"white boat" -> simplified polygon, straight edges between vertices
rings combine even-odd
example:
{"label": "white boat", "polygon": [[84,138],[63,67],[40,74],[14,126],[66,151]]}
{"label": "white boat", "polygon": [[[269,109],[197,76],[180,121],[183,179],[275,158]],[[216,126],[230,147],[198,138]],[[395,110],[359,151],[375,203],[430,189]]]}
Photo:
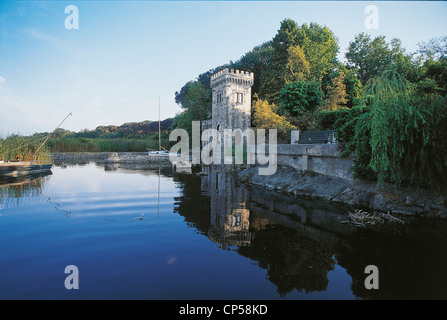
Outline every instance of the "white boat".
{"label": "white boat", "polygon": [[161,156],[165,157],[169,157],[169,152],[163,150],[160,150],[156,151],[150,151],[149,150],[148,155],[152,156],[156,156],[161,157]]}
{"label": "white boat", "polygon": [[158,130],[159,136],[158,134],[159,144],[159,150],[149,150],[148,153],[149,156],[159,158],[169,158],[170,153],[162,148],[161,143],[161,136],[160,109],[160,96],[159,98],[159,126]]}
{"label": "white boat", "polygon": [[190,161],[176,161],[172,163],[172,164],[174,172],[179,173],[192,173],[192,165]]}

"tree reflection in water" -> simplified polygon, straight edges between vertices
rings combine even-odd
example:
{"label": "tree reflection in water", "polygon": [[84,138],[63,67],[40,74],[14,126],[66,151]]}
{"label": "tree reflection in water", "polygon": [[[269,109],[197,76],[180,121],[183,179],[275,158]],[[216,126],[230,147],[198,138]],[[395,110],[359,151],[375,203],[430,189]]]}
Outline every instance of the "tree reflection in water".
{"label": "tree reflection in water", "polygon": [[47,173],[32,174],[14,178],[0,178],[0,208],[6,208],[12,205],[17,205],[25,201],[38,201],[42,196],[42,192],[43,186],[46,180],[51,174],[51,172],[45,172]]}
{"label": "tree reflection in water", "polygon": [[[336,264],[345,269],[352,279],[351,288],[353,294],[359,299],[418,299],[447,298],[447,277],[444,272],[447,267],[447,248],[446,223],[434,221],[432,226],[428,226],[429,231],[418,223],[397,227],[393,230],[365,230],[342,222],[350,208],[329,203],[295,198],[261,188],[244,186],[234,180],[232,172],[220,167],[203,167],[204,175],[200,177],[192,175],[178,175],[174,176],[183,192],[176,200],[176,212],[183,216],[188,223],[217,244],[220,249],[232,250],[254,261],[262,268],[267,270],[267,277],[277,288],[278,294],[282,297],[295,289],[304,293],[327,291],[329,282],[328,273],[333,270]],[[380,273],[380,290],[366,290],[364,284],[366,266],[372,264],[378,266]]]}

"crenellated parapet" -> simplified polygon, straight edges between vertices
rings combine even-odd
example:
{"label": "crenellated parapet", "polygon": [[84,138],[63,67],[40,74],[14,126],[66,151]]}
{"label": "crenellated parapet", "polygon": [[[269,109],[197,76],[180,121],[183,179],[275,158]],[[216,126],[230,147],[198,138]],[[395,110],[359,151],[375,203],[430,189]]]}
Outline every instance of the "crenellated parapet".
{"label": "crenellated parapet", "polygon": [[245,87],[252,87],[254,79],[254,75],[252,72],[234,69],[224,68],[211,76],[210,81],[211,88],[214,88],[223,84],[229,85],[233,85]]}

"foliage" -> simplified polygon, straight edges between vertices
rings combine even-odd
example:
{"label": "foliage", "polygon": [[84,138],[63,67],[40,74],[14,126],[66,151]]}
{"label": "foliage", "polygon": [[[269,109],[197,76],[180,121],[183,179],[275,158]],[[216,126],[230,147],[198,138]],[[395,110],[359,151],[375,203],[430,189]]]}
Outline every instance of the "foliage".
{"label": "foliage", "polygon": [[[358,169],[366,161],[369,163],[370,158],[370,154],[368,154],[369,146],[369,135],[363,136],[359,135],[357,140],[355,139],[357,124],[358,126],[359,121],[368,121],[368,119],[364,119],[365,115],[369,115],[369,108],[364,105],[359,105],[350,109],[346,108],[335,110],[324,110],[319,113],[317,117],[317,121],[320,130],[333,130],[337,131],[339,142],[343,149],[340,155],[342,157],[360,156],[362,159],[355,159],[354,163],[359,165],[354,168],[355,176],[372,179],[374,177],[369,170]],[[361,152],[358,152],[359,148],[364,148],[366,149]],[[366,160],[363,159],[366,154]]]}
{"label": "foliage", "polygon": [[346,68],[344,65],[340,64],[339,66],[339,70],[343,71],[344,75],[344,83],[346,87],[346,91],[347,97],[346,107],[351,108],[355,105],[359,105],[359,100],[362,94],[363,90],[363,86],[359,79],[357,78],[354,70]]}
{"label": "foliage", "polygon": [[287,73],[285,75],[285,79],[286,83],[303,80],[309,76],[310,70],[310,65],[306,58],[304,52],[299,45],[294,45],[296,46],[291,46],[288,50],[288,59],[286,65],[286,69]]}
{"label": "foliage", "polygon": [[308,24],[310,25],[304,24],[299,28],[298,43],[304,51],[305,55],[310,63],[310,71],[312,78],[317,81],[321,81],[337,64],[337,59],[336,57],[339,50],[338,40],[330,29],[325,26],[321,26],[315,23]]}
{"label": "foliage", "polygon": [[438,187],[443,183],[447,173],[447,156],[445,152],[447,145],[445,138],[447,131],[447,111],[445,107],[446,98],[441,96],[427,95],[421,97],[414,89],[414,85],[395,72],[388,72],[372,79],[366,87],[364,96],[365,102],[369,107],[369,111],[363,114],[356,120],[354,136],[348,147],[356,156],[353,169],[357,177],[368,178],[377,178],[379,186],[385,182],[391,182],[398,186],[403,185],[417,185],[427,187]]}
{"label": "foliage", "polygon": [[419,48],[418,53],[425,59],[435,61],[447,58],[447,35],[442,37],[434,38],[430,39],[427,43],[423,42],[419,43]]}
{"label": "foliage", "polygon": [[184,129],[191,135],[192,131],[192,121],[199,121],[209,119],[211,116],[212,101],[211,100],[211,89],[206,89],[204,85],[198,81],[193,83],[192,83],[188,91],[183,100],[182,105],[186,110],[180,114],[176,116],[173,123],[173,127],[176,127]]}
{"label": "foliage", "polygon": [[340,69],[338,76],[336,76],[332,82],[333,84],[327,88],[327,93],[328,91],[324,105],[324,110],[335,110],[346,107],[348,101],[347,97],[346,86],[344,82],[345,76],[344,72]]}
{"label": "foliage", "polygon": [[184,105],[183,101],[188,95],[189,90],[194,88],[198,85],[196,84],[199,83],[206,89],[211,90],[210,84],[210,80],[211,76],[212,75],[216,72],[231,65],[227,64],[222,66],[212,69],[211,69],[199,75],[195,81],[189,81],[182,87],[180,91],[175,92],[175,102],[183,108],[185,108],[185,109],[189,107],[188,105]]}
{"label": "foliage", "polygon": [[430,85],[432,89],[430,93],[433,93],[441,95],[447,95],[447,57],[443,57],[436,61],[432,60],[428,60],[424,65],[425,69],[425,77],[422,81],[426,80],[430,81]]}
{"label": "foliage", "polygon": [[296,117],[300,112],[312,112],[316,110],[318,106],[322,103],[322,93],[320,89],[320,83],[315,81],[310,82],[304,81],[296,81],[288,84],[284,86],[279,95],[278,99],[280,114],[284,114],[286,112],[292,116],[292,117]]}
{"label": "foliage", "polygon": [[238,60],[236,62],[230,63],[230,68],[242,70],[251,70],[254,74],[254,83],[252,87],[252,94],[254,95],[259,93],[260,89],[260,83],[266,79],[265,74],[266,70],[271,66],[274,54],[274,50],[271,41],[267,41],[267,42],[255,47],[250,51],[245,54]]}
{"label": "foliage", "polygon": [[24,161],[33,160],[46,160],[50,159],[50,156],[48,148],[45,145],[41,147],[37,154],[33,156],[38,149],[44,141],[45,137],[44,135],[22,136],[14,134],[4,139],[0,139],[0,160],[7,161],[16,159],[17,156],[22,157]]}
{"label": "foliage", "polygon": [[258,93],[260,98],[268,100],[270,102],[276,102],[280,91],[288,82],[306,79],[310,81],[320,81],[329,74],[332,69],[337,63],[336,56],[338,52],[338,41],[332,31],[315,23],[311,23],[310,25],[304,24],[300,26],[294,21],[290,19],[286,19],[281,22],[280,28],[275,36],[269,44],[269,55],[260,71],[259,82],[254,93]]}
{"label": "foliage", "polygon": [[[125,123],[119,126],[114,125],[104,126],[99,126],[94,130],[85,129],[78,132],[74,132],[60,128],[57,129],[43,147],[39,150],[38,159],[50,159],[50,152],[91,152],[114,151],[120,152],[131,151],[135,151],[142,152],[148,149],[158,149],[158,121],[144,121],[138,122]],[[16,135],[4,139],[0,139],[0,148],[4,160],[13,159],[17,156],[23,156],[26,160],[34,152],[50,133],[46,132],[38,133],[28,137]],[[168,140],[168,130],[172,124],[172,119],[166,119],[160,122],[162,145],[166,147],[171,143]]]}
{"label": "foliage", "polygon": [[310,66],[310,72],[314,80],[321,81],[323,77],[333,68],[336,63],[336,56],[339,50],[338,41],[331,30],[326,27],[321,26],[316,23],[304,24],[298,27],[297,23],[290,19],[286,19],[281,22],[280,28],[272,41],[272,45],[275,50],[277,55],[276,59],[278,63],[286,64],[289,57],[289,48],[299,45],[303,51],[305,56],[309,62]]}
{"label": "foliage", "polygon": [[297,128],[289,122],[284,116],[281,116],[276,113],[277,106],[273,104],[269,104],[266,100],[257,99],[253,106],[253,124],[256,128],[261,129],[277,129],[278,137],[282,140],[288,140],[287,137],[289,132]]}
{"label": "foliage", "polygon": [[364,85],[368,80],[380,75],[383,72],[393,70],[408,78],[412,77],[416,80],[417,76],[413,67],[411,55],[407,54],[401,46],[400,40],[394,39],[387,43],[384,36],[379,36],[371,40],[371,36],[364,33],[356,34],[354,41],[350,42],[348,49],[345,55],[348,61],[348,66],[357,70],[359,80]]}

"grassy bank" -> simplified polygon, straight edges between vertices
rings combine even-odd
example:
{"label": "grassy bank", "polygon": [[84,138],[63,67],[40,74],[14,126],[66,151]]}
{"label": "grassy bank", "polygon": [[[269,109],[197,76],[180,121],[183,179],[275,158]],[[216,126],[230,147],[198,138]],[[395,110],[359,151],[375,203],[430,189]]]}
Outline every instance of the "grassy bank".
{"label": "grassy bank", "polygon": [[[4,161],[13,160],[17,157],[21,157],[25,160],[30,160],[33,155],[39,148],[44,141],[45,137],[38,137],[32,136],[28,137],[17,135],[12,135],[4,139],[0,137],[0,161]],[[46,160],[50,159],[50,151],[46,145],[45,145],[40,148],[34,159],[39,160]]]}
{"label": "grassy bank", "polygon": [[108,139],[78,138],[57,138],[48,140],[48,147],[51,152],[144,152],[150,149],[158,149],[158,140],[148,139]]}

